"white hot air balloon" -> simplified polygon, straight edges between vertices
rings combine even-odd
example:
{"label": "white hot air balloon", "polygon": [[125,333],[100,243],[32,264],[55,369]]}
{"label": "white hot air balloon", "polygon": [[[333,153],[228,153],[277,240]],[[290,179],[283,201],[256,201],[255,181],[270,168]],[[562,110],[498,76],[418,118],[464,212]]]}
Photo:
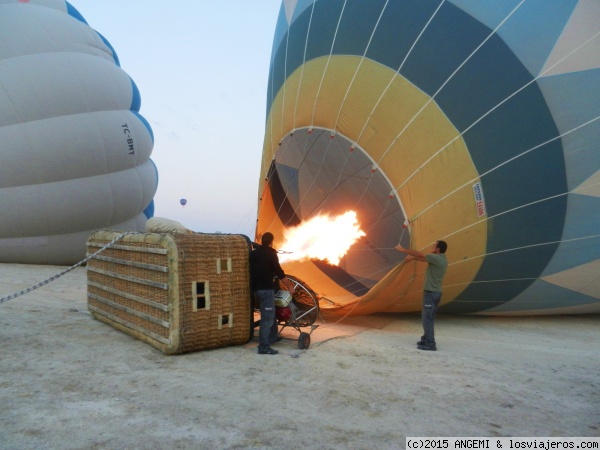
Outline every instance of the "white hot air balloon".
{"label": "white hot air balloon", "polygon": [[150,158],[153,146],[153,133],[147,121],[139,114],[140,98],[138,89],[126,72],[122,70],[115,52],[106,39],[88,25],[79,12],[65,0],[0,0],[0,166],[0,262],[52,264],[72,264],[85,257],[85,242],[91,231],[103,228],[143,231],[146,220],[153,214],[153,199],[157,186],[157,170]]}

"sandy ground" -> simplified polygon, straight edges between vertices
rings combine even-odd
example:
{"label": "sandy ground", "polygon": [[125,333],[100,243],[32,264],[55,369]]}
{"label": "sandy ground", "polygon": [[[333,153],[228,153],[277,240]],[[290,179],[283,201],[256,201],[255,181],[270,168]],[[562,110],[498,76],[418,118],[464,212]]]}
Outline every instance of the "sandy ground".
{"label": "sandy ground", "polygon": [[[0,305],[0,449],[231,449],[240,448],[388,449],[405,448],[405,436],[600,436],[600,316],[516,318],[439,316],[436,330],[438,352],[417,351],[415,343],[421,333],[418,315],[383,315],[346,319],[339,323],[318,323],[309,350],[298,350],[296,330],[283,330],[288,338],[276,345],[281,352],[278,356],[257,355],[256,339],[245,345],[170,357],[92,318],[87,311],[85,268],[78,268],[52,283]],[[62,272],[62,267],[0,264],[1,298]]]}

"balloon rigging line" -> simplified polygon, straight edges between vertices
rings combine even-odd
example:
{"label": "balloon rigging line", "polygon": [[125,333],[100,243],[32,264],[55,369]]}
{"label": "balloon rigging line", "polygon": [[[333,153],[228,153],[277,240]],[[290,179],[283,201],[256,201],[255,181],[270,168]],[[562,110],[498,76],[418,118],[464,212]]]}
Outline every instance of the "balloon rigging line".
{"label": "balloon rigging line", "polygon": [[[318,165],[317,172],[313,178],[309,186],[305,190],[303,195],[300,199],[298,203],[298,209],[302,204],[302,203],[307,196],[311,189],[314,185],[321,171],[323,164],[328,153],[332,145],[335,141],[330,139],[325,150],[322,155],[321,164]],[[328,198],[329,194],[325,197]],[[309,218],[308,216],[305,220]],[[287,190],[286,193],[287,196]],[[324,135],[324,130],[323,133]],[[316,144],[316,139],[315,142]],[[308,157],[308,152],[307,155]],[[298,172],[299,174],[299,169]]]}
{"label": "balloon rigging line", "polygon": [[[550,245],[558,245],[563,243],[580,241],[584,240],[600,238],[600,234],[594,234],[596,235],[591,235],[566,239],[555,241],[550,241],[517,247],[490,252],[476,256],[471,257],[455,262],[449,265],[456,265],[476,259],[499,254],[526,249]],[[498,281],[504,281],[503,279]]]}
{"label": "balloon rigging line", "polygon": [[[283,129],[285,121],[284,120],[285,107],[286,91],[286,83],[283,83],[283,87],[282,100],[280,128],[280,135],[283,136]],[[283,79],[285,80],[288,78],[287,67],[288,58],[287,57],[288,53],[289,41],[289,37],[291,33],[291,23],[289,29],[290,30],[286,34],[286,39],[285,54],[286,56],[284,60],[284,75]]]}
{"label": "balloon rigging line", "polygon": [[362,281],[368,280],[372,280],[372,276],[373,277],[377,275],[386,274],[393,268],[401,264],[405,263],[405,260],[403,260],[398,263],[391,263],[383,267],[369,273],[369,274],[356,278],[351,282],[344,285],[339,285],[344,289],[348,290],[347,288],[358,285],[363,285]]}
{"label": "balloon rigging line", "polygon": [[[245,216],[245,217],[239,219],[237,223],[237,229],[242,229],[244,225],[250,223],[252,219],[253,221],[253,217],[257,217],[258,210],[254,208],[256,208],[256,205],[252,205],[249,209]],[[254,224],[253,222],[254,228],[256,225],[256,221],[254,218]]]}
{"label": "balloon rigging line", "polygon": [[[351,89],[363,63],[378,26],[390,0],[386,0],[384,5],[374,26],[362,56],[360,62],[355,71],[342,100],[333,127],[334,132],[335,132],[344,105]],[[330,195],[336,190],[339,185],[344,169],[349,159],[348,153],[344,161],[344,165],[340,171],[338,180],[331,190],[320,203],[325,202]],[[321,88],[333,50],[335,39],[334,37],[328,61],[322,76],[321,83],[319,87],[319,93]],[[363,194],[356,203],[356,207],[358,206],[370,184],[370,180],[369,180]],[[313,120],[317,102],[315,100],[315,104],[313,108]],[[343,13],[343,9],[338,22],[338,29]],[[336,36],[337,34],[337,28],[336,30]],[[318,92],[317,94],[317,100],[318,98]],[[314,208],[311,214],[314,212]]]}
{"label": "balloon rigging line", "polygon": [[378,165],[385,158],[395,143],[404,133],[429,104],[433,102],[436,97],[445,87],[450,81],[462,68],[485,44],[492,36],[496,35],[498,30],[517,10],[526,0],[522,0],[495,28],[471,53],[452,73],[422,107],[415,114],[393,140],[378,160]]}
{"label": "balloon rigging line", "polygon": [[[479,45],[454,71],[444,82],[440,88],[436,92],[416,114],[410,120],[390,144],[383,154],[375,164],[374,167],[379,166],[394,144],[421,113],[426,108],[453,77],[497,31],[515,12],[526,0],[522,0],[498,25]],[[442,1],[432,15],[413,44],[409,52],[405,57],[396,73],[392,78],[383,92],[375,106],[372,110],[360,133],[362,135],[377,106],[391,85],[396,75],[398,75],[407,58],[425,30],[428,26],[439,10],[444,2]],[[463,135],[461,133],[431,157],[398,187],[394,189],[396,191],[402,187],[425,165],[449,145]],[[357,208],[369,188],[373,175],[365,187],[362,193],[355,204]]]}
{"label": "balloon rigging line", "polygon": [[[331,188],[329,192],[306,216],[305,220],[313,215],[316,209],[330,197],[341,184],[340,182],[345,168],[348,163],[351,154],[345,151],[344,163],[341,169],[340,168],[338,179],[335,185]],[[298,203],[298,209],[307,196],[310,189],[315,183],[318,175],[321,171],[321,166],[318,166],[317,173],[313,178],[313,180],[309,186],[305,191],[305,193]],[[368,191],[368,187],[372,180],[372,176],[367,178],[367,187],[364,189],[362,194],[355,203],[355,208],[357,208],[366,192]],[[368,167],[369,166],[362,166],[344,180],[344,182],[353,177]],[[331,147],[331,142],[327,146],[323,155],[323,160],[324,160]],[[302,163],[297,166],[300,167],[306,160],[307,155],[306,153]],[[289,191],[290,182],[285,192],[286,196]],[[323,129],[323,134],[325,130]],[[377,223],[376,221],[373,225]]]}
{"label": "balloon rigging line", "polygon": [[[321,199],[317,205],[307,214],[304,220],[306,220],[314,215],[315,211],[330,197],[343,182],[345,182],[368,167],[366,165],[359,168],[351,175],[347,176],[345,180],[341,182],[342,175],[345,168],[348,163],[350,156],[349,152],[345,152],[344,163],[341,169],[340,168],[338,179],[334,186],[330,189],[329,193]],[[298,209],[306,197],[307,197],[310,190],[315,183],[318,175],[321,171],[322,165],[318,165],[317,174],[313,178],[313,180],[298,203]],[[371,223],[371,228],[377,224],[385,214],[385,210],[390,203],[390,199],[388,197],[388,202],[377,220]],[[355,208],[357,208],[364,195],[369,190],[364,188],[363,193],[359,199],[355,204]],[[331,147],[331,143],[329,143],[324,153],[323,160],[324,160]],[[367,180],[367,187],[372,182],[372,177],[366,178]],[[285,192],[286,196],[289,191],[289,187],[291,184],[290,182]],[[306,154],[303,161],[306,161]],[[298,166],[300,166],[305,163],[303,163]]]}
{"label": "balloon rigging line", "polygon": [[[473,257],[450,264],[451,265],[459,264],[465,262],[475,259],[482,258],[486,256],[521,250],[527,248],[549,245],[555,245],[564,243],[591,239],[600,238],[600,234],[599,234],[582,237],[574,238],[557,241],[553,241],[535,244],[492,252]],[[488,280],[474,280],[467,282],[445,285],[445,287],[455,287],[463,285],[493,283],[515,281],[536,280],[539,278],[533,277],[525,277],[521,278],[511,278]],[[468,303],[486,303],[485,299],[480,301],[471,301]]]}
{"label": "balloon rigging line", "polygon": [[[449,264],[449,266],[452,266],[489,256],[536,247],[551,245],[555,245],[564,243],[600,238],[600,234],[596,234],[594,235],[590,235],[556,241],[551,241],[506,249],[500,250],[493,252],[489,252],[463,259]],[[350,283],[341,287],[349,287],[362,280],[369,279],[375,275],[383,271],[389,271],[396,264],[391,264],[384,268],[360,278],[357,278],[355,282]],[[515,278],[511,279],[496,280],[494,281],[515,281],[528,279],[530,278]],[[462,228],[446,236],[447,237],[457,233],[478,223]],[[472,281],[468,283],[460,283],[462,284],[477,283],[481,283],[485,281]],[[504,213],[489,217],[488,219],[492,219]],[[454,285],[449,285],[446,287],[456,286],[460,285],[459,283]],[[427,245],[422,248],[425,249],[429,246]],[[492,282],[493,280],[488,280],[487,282]]]}
{"label": "balloon rigging line", "polygon": [[346,6],[347,0],[344,0],[344,3],[338,19],[330,50],[322,76],[317,91],[314,103],[313,108],[311,119],[311,126],[314,122],[314,118],[321,90],[332,56],[339,28],[344,12]]}
{"label": "balloon rigging line", "polygon": [[[324,152],[323,152],[321,164],[317,164],[317,173],[313,178],[310,185],[305,189],[305,193],[300,199],[296,208],[299,208],[307,197],[312,187],[315,183],[320,172],[321,172],[323,164],[322,164],[331,148],[331,145],[335,143],[337,145],[337,141],[330,140]],[[338,180],[334,186],[326,196],[308,213],[304,219],[305,220],[309,219],[314,213],[332,194],[339,186],[343,171],[349,160],[349,154],[346,152],[343,166],[342,166]],[[316,144],[319,138],[317,138],[312,144],[310,149],[304,152],[302,161],[298,166],[302,166],[306,162],[312,146]],[[291,185],[296,178],[299,171],[298,169],[286,187],[285,192],[286,198],[287,196]],[[283,202],[278,208],[277,213],[278,215],[283,206]],[[357,170],[355,173],[361,172],[366,166]],[[325,134],[325,130],[321,128],[321,135]],[[275,219],[274,217],[270,225],[273,225]],[[305,142],[305,148],[308,141]],[[283,224],[288,226],[289,223]]]}
{"label": "balloon rigging line", "polygon": [[[301,198],[299,203],[298,206],[299,207],[307,196],[310,189],[314,184],[317,177],[318,176],[315,176],[311,184],[306,190],[306,191],[305,195]],[[388,201],[386,206],[379,217],[376,221],[372,223],[371,228],[375,226],[381,219],[391,201],[388,197]],[[336,184],[332,190],[320,203],[321,205],[329,197],[338,186],[339,183],[337,183]],[[296,173],[286,188],[286,196],[293,181],[297,175]],[[329,150],[331,145],[331,140],[327,147],[325,153],[323,157],[324,158]],[[306,159],[310,150],[304,154],[303,161],[306,161]],[[277,215],[282,210],[283,204],[281,204],[277,211]],[[318,206],[318,204],[311,212],[307,217],[310,217],[314,211]],[[389,268],[394,266],[396,264],[392,264],[392,265],[386,267],[385,271],[389,270]],[[347,153],[346,155],[345,164],[347,163],[349,157]],[[380,272],[382,271],[372,272],[371,276]],[[321,165],[318,165],[318,170],[317,174],[321,169]],[[270,225],[271,227],[273,224],[275,219],[273,217],[273,219]],[[347,286],[347,287],[357,283],[358,282],[354,282],[348,285]],[[359,171],[363,170],[366,166],[361,167],[363,168],[358,169],[358,172]],[[371,182],[371,178],[369,178],[368,182],[370,183]],[[323,129],[321,134],[324,134],[325,130],[324,131]],[[338,182],[341,177],[341,174],[339,178],[338,177]],[[403,226],[403,234],[405,230]],[[308,139],[305,143],[305,146],[308,141]],[[363,279],[368,279],[368,277],[367,277]],[[366,192],[366,189],[365,191],[362,192]],[[376,250],[378,249],[373,249]]]}
{"label": "balloon rigging line", "polygon": [[[309,23],[309,29],[307,33],[307,37],[305,43],[305,45],[304,62],[306,58],[306,52],[308,40],[308,35],[310,32],[310,24],[312,21],[312,14],[314,10],[314,2],[311,11],[311,15]],[[298,86],[296,105],[294,115],[294,124],[295,122],[295,116],[297,111],[298,101],[301,82]],[[289,188],[296,176],[296,174],[289,183],[285,190],[286,198],[289,191]],[[286,109],[282,107],[282,125],[283,121],[284,111]],[[287,46],[286,49],[286,60],[285,67],[287,67]],[[303,162],[307,156],[309,152],[305,152]],[[278,209],[277,213],[279,213],[283,204],[281,204]],[[323,158],[324,159],[328,150],[329,146],[328,146]],[[326,70],[325,69],[321,82],[323,81]],[[304,67],[304,63],[303,65],[301,74],[303,75]],[[333,47],[334,43],[332,43],[331,52],[333,51]],[[298,166],[300,167],[303,163],[302,161]],[[284,97],[285,95],[285,86],[284,88]],[[314,108],[313,110],[313,119],[314,117]],[[283,135],[283,130],[281,130],[281,134]],[[304,199],[306,194],[301,198]],[[298,206],[299,207],[302,201],[302,199]],[[339,27],[339,20],[338,22],[338,29]],[[336,30],[336,36],[337,34],[337,28]],[[289,32],[288,34],[288,40],[289,38]],[[305,143],[305,149],[306,147],[306,141]],[[314,180],[311,185],[314,184]],[[274,218],[271,224],[273,224]],[[285,74],[287,77],[287,73]],[[312,131],[312,127],[310,130]],[[341,22],[341,15],[340,20]],[[335,43],[335,37],[334,40]],[[317,96],[318,99],[318,93]],[[320,166],[319,169],[320,172]],[[343,14],[343,9],[342,12]],[[331,58],[331,53],[330,56]],[[315,104],[316,106],[316,101]],[[287,72],[287,68],[286,71]]]}
{"label": "balloon rigging line", "polygon": [[[304,73],[308,43],[312,22],[313,17],[314,9],[316,2],[312,2],[311,9],[304,47],[302,66],[301,65],[300,81],[299,79],[296,95],[296,100],[294,110],[294,116],[293,120],[294,128],[296,128],[296,120],[299,102],[300,94]],[[286,48],[286,66],[287,64],[288,55],[287,50],[287,46]],[[288,36],[291,32],[291,24],[288,34]]]}
{"label": "balloon rigging line", "polygon": [[529,149],[499,164],[493,168],[484,173],[479,176],[482,177],[503,166],[531,152],[548,144],[564,137],[600,119],[600,115],[594,118],[571,129]]}
{"label": "balloon rigging line", "polygon": [[[427,160],[399,185],[395,190],[397,191],[407,184],[413,177],[435,157],[448,147],[451,143],[457,140],[478,123],[511,98],[533,83],[567,59],[600,35],[600,31],[576,47],[566,55],[549,67],[523,86],[514,92],[480,117],[468,127],[439,150]],[[571,133],[598,120],[600,117],[596,117],[588,121],[551,139],[507,160],[478,177],[481,178],[502,166],[534,150]],[[411,221],[418,217],[426,211],[434,206],[447,197],[452,195],[469,184],[477,180],[476,177],[460,187],[442,197],[427,208],[411,218]]]}
{"label": "balloon rigging line", "polygon": [[432,21],[445,2],[445,0],[442,0],[436,9],[422,29],[417,37],[414,41],[394,75],[393,74],[388,84],[382,92],[379,98],[372,109],[356,139],[357,143],[360,140],[369,122],[375,111],[381,102],[386,93],[389,89],[396,77],[400,72],[405,63],[423,34],[429,26]]}
{"label": "balloon rigging line", "polygon": [[[273,142],[274,136],[273,113],[272,109],[269,109],[267,118],[267,122],[265,125],[265,134],[270,137],[270,147],[272,150],[275,146],[275,143]],[[272,74],[270,77],[270,82],[268,88],[270,91],[270,95],[271,101],[272,103],[275,97],[274,86],[274,77]],[[271,60],[271,66],[274,72],[274,64]],[[263,153],[263,164],[264,162],[264,151]]]}
{"label": "balloon rigging line", "polygon": [[[275,172],[275,167],[273,170],[268,172],[267,175],[261,196],[262,201],[266,188],[272,177]],[[307,157],[310,150],[306,152],[306,147],[309,141],[308,138],[304,143],[304,147],[301,161],[299,166],[303,164],[303,163]],[[289,182],[285,190],[285,196],[287,197],[290,187],[298,175],[299,171],[297,171]],[[269,171],[272,166],[274,167],[276,157],[274,153],[271,162],[269,166]],[[276,214],[277,216],[281,210],[283,206],[283,201],[278,207]],[[268,229],[274,224],[275,220],[275,215],[267,228]],[[313,144],[316,143],[316,139]]]}
{"label": "balloon rigging line", "polygon": [[[593,234],[595,235],[590,235],[556,241],[551,241],[543,243],[533,244],[526,246],[518,247],[486,253],[461,260],[450,264],[451,265],[460,264],[460,263],[500,253],[544,245],[550,245],[589,239],[600,238],[600,234]],[[528,207],[534,204],[564,196],[570,193],[574,193],[579,189],[574,189],[574,190],[564,193],[559,194],[522,205],[502,212],[489,217],[485,219],[486,221],[491,220],[508,213],[513,212],[516,210]],[[479,224],[482,222],[480,221],[466,226],[444,236],[444,238],[447,238]],[[394,249],[393,247],[383,247],[374,250],[389,250]],[[357,252],[367,250],[365,249],[350,249],[349,252]],[[421,250],[426,249],[434,243],[432,242],[424,246],[423,246]]]}
{"label": "balloon rigging line", "polygon": [[[406,61],[421,37],[445,2],[445,0],[442,0],[436,9],[422,29],[404,58],[395,74],[391,78],[388,84],[381,94],[371,111],[364,124],[356,140],[358,142],[362,136],[370,120],[385,94],[389,89],[397,75],[399,74]],[[373,176],[373,172],[361,194],[355,204],[355,208],[357,208],[370,186]],[[377,167],[378,163],[373,160],[373,168]],[[341,113],[341,107],[338,113],[338,118]]]}
{"label": "balloon rigging line", "polygon": [[[497,26],[479,45],[454,71],[444,82],[442,85],[428,101],[413,117],[400,132],[385,151],[376,164],[378,166],[388,153],[393,145],[420,114],[433,100],[455,75],[498,30],[516,11],[526,0],[522,0]],[[441,7],[444,2],[442,1],[432,15],[413,44],[409,52],[405,57],[396,74],[398,74],[409,55],[412,50]],[[439,153],[463,134],[461,133],[431,157],[419,168],[402,183],[396,190],[400,189],[403,186],[426,164]],[[355,204],[358,207],[369,187],[373,177],[372,175]],[[331,56],[330,54],[322,76],[317,95],[318,98]],[[392,79],[382,94],[377,103],[378,104],[393,81],[393,77]],[[371,112],[367,121],[363,127],[363,132],[377,105],[376,105]],[[316,108],[317,101],[315,100],[311,122],[313,121]],[[343,13],[342,9],[336,30],[336,36]],[[335,42],[335,35],[331,47],[332,53]],[[341,111],[341,107],[338,113],[338,118]],[[330,192],[325,199],[331,194]],[[346,96],[349,90],[348,88]]]}
{"label": "balloon rigging line", "polygon": [[[319,138],[316,138],[314,142],[310,146],[308,150],[303,152],[302,160],[298,166],[300,166],[305,163],[306,159],[308,156],[313,145],[315,145]],[[289,191],[290,187],[298,175],[300,170],[298,170],[291,179],[285,189],[285,195],[287,198]],[[273,218],[269,226],[270,227],[274,224],[275,218],[278,215],[283,207],[284,203],[283,201],[277,208],[276,214]],[[308,192],[314,183],[314,178],[310,185],[306,190],[306,192],[300,200],[297,207],[299,209],[302,203]],[[323,161],[326,156],[328,150],[332,142],[330,140],[327,148],[323,155]],[[309,139],[307,139],[304,144],[304,150],[309,144]],[[318,167],[317,176],[321,169],[321,163]],[[325,130],[322,130],[321,134],[324,134]],[[289,220],[288,222],[283,225],[289,225]],[[316,176],[314,177],[316,180]]]}
{"label": "balloon rigging line", "polygon": [[[484,220],[487,221],[515,211],[521,209],[529,207],[533,205],[547,201],[566,196],[572,193],[577,193],[578,190],[582,190],[583,188],[579,187],[572,190],[554,195],[550,196],[509,209],[488,217]],[[467,229],[480,224],[482,221],[478,221],[465,226],[446,235],[444,238],[460,233]],[[592,235],[588,237],[595,237],[595,235]]]}
{"label": "balloon rigging line", "polygon": [[[590,239],[600,238],[600,234],[561,240],[559,241],[551,241],[496,251],[482,254],[458,261],[449,264],[449,266],[454,266],[466,262],[498,254],[522,250],[528,248],[559,244],[567,242],[572,242]],[[509,278],[493,280],[473,280],[468,282],[444,285],[445,288],[454,287],[468,284],[502,282],[513,281],[534,280],[538,278],[522,277],[524,278]],[[359,283],[363,280],[367,280],[383,272],[386,273],[399,264],[391,264],[386,267],[378,270],[367,275],[356,279],[356,280],[341,287],[345,289]],[[350,312],[359,304],[362,297],[359,297],[355,305]],[[469,303],[485,303],[485,299],[480,301],[472,301]],[[420,288],[409,293],[419,292],[423,290]],[[404,259],[400,264],[407,264]],[[350,305],[350,303],[340,306],[343,307]],[[419,273],[424,273],[424,270]]]}
{"label": "balloon rigging line", "polygon": [[[483,178],[503,166],[535,150],[543,147],[548,144],[560,139],[600,119],[600,115],[592,119],[550,139],[506,160],[478,176],[466,182],[445,195],[436,200],[436,201],[411,217],[411,220],[415,220],[423,214],[441,202],[455,194],[467,186],[476,181]],[[546,198],[551,199],[556,197],[574,192],[577,188],[573,190],[551,197]],[[530,204],[538,203],[536,201]],[[545,198],[540,201],[546,200]]]}
{"label": "balloon rigging line", "polygon": [[341,114],[343,108],[350,91],[366,57],[367,53],[382,17],[387,7],[389,0],[387,0],[381,11],[378,18],[376,23],[374,26],[362,56],[358,65],[354,72],[352,79],[350,81],[339,107],[337,116],[334,122],[333,129],[336,130]]}
{"label": "balloon rigging line", "polygon": [[333,193],[337,188],[347,181],[352,178],[361,171],[365,169],[366,166],[356,169],[352,174],[348,176],[342,181],[341,178],[344,169],[348,161],[348,157],[347,155],[343,166],[340,171],[340,175],[336,183],[330,191],[329,194],[322,198],[308,214],[307,217],[311,217],[314,215],[315,211],[319,209],[327,200]]}
{"label": "balloon rigging line", "polygon": [[[484,220],[488,221],[500,216],[540,203],[562,197],[567,195],[571,192],[565,192],[558,194],[541,199],[518,206],[504,211],[489,217]],[[463,231],[469,228],[479,224],[481,222],[476,222],[455,231],[447,235],[446,237],[454,235]],[[594,237],[593,235],[589,237]]]}
{"label": "balloon rigging line", "polygon": [[[449,264],[449,266],[452,266],[489,256],[536,247],[561,244],[563,243],[580,241],[584,240],[600,238],[600,234],[596,234],[592,235],[583,236],[555,241],[551,241],[506,249],[500,250],[493,252],[489,252],[463,259]],[[374,276],[383,272],[389,272],[389,270],[398,264],[390,264],[384,268],[383,268],[359,278],[354,281],[341,287],[347,288],[364,280],[370,279]],[[529,206],[531,204],[527,204],[489,217],[485,220],[489,220],[523,207]],[[478,222],[455,231],[445,236],[444,238],[451,236],[480,223]],[[433,242],[423,246],[422,250],[427,249]],[[379,250],[386,250],[392,248],[382,248]],[[567,194],[559,194],[561,195],[551,197],[553,198]],[[350,249],[350,252],[359,251]],[[512,281],[509,278],[503,281]],[[537,203],[544,200],[542,200],[532,203]],[[404,259],[401,263],[405,262]]]}
{"label": "balloon rigging line", "polygon": [[[366,234],[367,234],[381,221],[384,216],[386,211],[392,200],[389,196],[386,203],[386,204],[382,209],[381,207],[381,212],[377,219],[373,222],[372,222],[367,230],[366,229]],[[403,228],[403,230],[402,235],[404,232],[405,228]],[[401,235],[400,242],[402,238],[402,236]]]}
{"label": "balloon rigging line", "polygon": [[[300,198],[297,207],[299,210],[302,204],[302,203],[307,196],[310,190],[314,184],[317,177],[321,170],[322,164],[333,142],[330,140],[322,157],[321,164],[317,164],[317,172],[313,179],[311,183],[306,189],[304,195]],[[301,163],[297,166],[299,167],[306,163],[308,157],[313,147],[317,142],[321,135],[325,134],[325,130],[322,130],[321,134],[315,138],[314,142],[308,147],[304,154]],[[285,196],[287,197],[290,188],[293,182],[296,178],[300,172],[298,169],[286,187],[285,192]],[[305,143],[305,150],[309,140],[308,138]],[[283,202],[277,211],[278,213],[283,205]],[[289,221],[284,225],[289,225]]]}
{"label": "balloon rigging line", "polygon": [[488,111],[482,115],[474,122],[435,153],[423,163],[396,188],[396,190],[401,189],[409,181],[424,167],[434,158],[437,156],[451,144],[460,138],[482,120],[506,102],[523,90],[535,82],[565,60],[577,52],[583,47],[600,35],[600,31],[578,46],[554,64],[539,74],[520,88],[515,91]]}

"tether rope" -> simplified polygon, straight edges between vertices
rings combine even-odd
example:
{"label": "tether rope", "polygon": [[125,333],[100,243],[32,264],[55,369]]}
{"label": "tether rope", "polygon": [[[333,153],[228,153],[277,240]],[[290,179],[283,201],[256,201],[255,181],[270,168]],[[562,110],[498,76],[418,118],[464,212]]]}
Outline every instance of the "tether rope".
{"label": "tether rope", "polygon": [[69,272],[80,266],[88,261],[112,245],[126,235],[130,234],[134,234],[138,232],[133,231],[129,231],[121,234],[116,237],[110,242],[94,253],[86,257],[86,258],[65,270],[60,273],[49,278],[35,285],[31,286],[26,289],[16,293],[10,295],[6,297],[0,298],[0,304],[1,304],[18,297],[37,289],[63,276]]}

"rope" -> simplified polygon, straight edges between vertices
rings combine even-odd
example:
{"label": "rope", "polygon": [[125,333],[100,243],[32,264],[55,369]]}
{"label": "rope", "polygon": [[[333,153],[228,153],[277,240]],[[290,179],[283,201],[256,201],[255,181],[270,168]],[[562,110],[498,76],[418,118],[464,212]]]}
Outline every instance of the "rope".
{"label": "rope", "polygon": [[[303,56],[302,66],[298,85],[296,93],[296,99],[295,103],[293,124],[295,129],[297,124],[296,120],[299,102],[300,94],[300,90],[302,85],[304,74],[308,44],[311,28],[314,10],[316,2],[313,2],[311,8],[311,12],[309,20],[308,27],[305,40]],[[286,68],[287,66],[287,60],[288,50],[286,45]],[[292,29],[290,25],[288,36],[288,40]]]}
{"label": "rope", "polygon": [[[329,66],[333,53],[333,49],[335,45],[339,28],[346,6],[347,0],[345,0],[341,10],[336,27],[332,41],[330,51],[327,59],[326,64],[321,77],[317,91],[314,104],[313,105],[313,109],[311,117],[311,125],[314,124],[314,119],[320,94]],[[287,54],[286,59],[287,61]]]}
{"label": "rope", "polygon": [[88,256],[84,259],[60,273],[49,278],[35,285],[31,286],[26,289],[8,296],[0,298],[0,304],[1,304],[18,297],[37,289],[59,278],[78,267],[85,263],[112,245],[126,235],[138,233],[133,231],[129,231],[121,234],[115,238],[110,242],[100,249],[94,253]]}
{"label": "rope", "polygon": [[[378,26],[390,0],[386,0],[386,2],[382,9],[370,35],[369,40],[364,50],[363,54],[357,67],[354,72],[352,79],[349,83],[341,103],[333,126],[333,130],[337,130],[340,117],[341,117],[342,111],[347,98],[359,72],[366,58],[367,53],[369,49]],[[341,15],[340,20],[341,22]],[[333,51],[333,45],[332,48]]]}

